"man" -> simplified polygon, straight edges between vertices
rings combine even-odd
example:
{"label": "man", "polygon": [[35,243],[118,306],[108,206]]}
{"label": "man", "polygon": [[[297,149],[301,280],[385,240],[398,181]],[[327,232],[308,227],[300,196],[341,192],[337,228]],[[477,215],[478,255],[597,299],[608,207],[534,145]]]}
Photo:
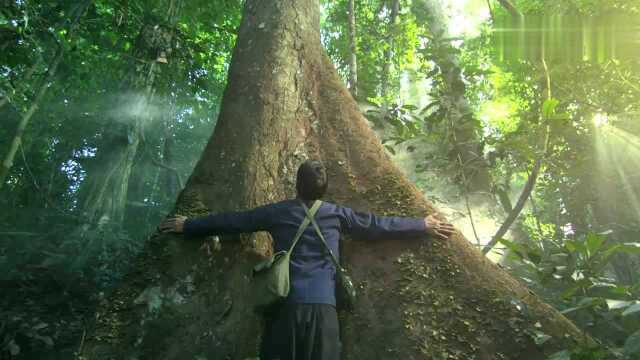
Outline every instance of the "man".
{"label": "man", "polygon": [[[290,291],[287,300],[267,321],[261,349],[260,360],[338,360],[340,356],[339,326],[335,306],[335,266],[312,225],[308,226],[293,251],[290,262]],[[274,252],[289,250],[299,227],[306,215],[302,201],[309,207],[316,199],[321,199],[327,189],[328,179],[322,162],[309,160],[300,165],[297,174],[297,198],[263,206],[247,211],[217,214],[204,217],[188,219],[180,216],[166,220],[160,227],[161,231],[184,233],[190,236],[201,236],[230,233],[245,233],[268,230],[274,241]],[[356,212],[349,208],[323,202],[314,217],[331,251],[339,258],[339,241],[341,232],[356,238],[374,239],[387,237],[392,238],[422,237],[428,235],[445,240],[455,231],[451,224],[441,222],[431,215],[424,218],[380,217],[371,214]]]}

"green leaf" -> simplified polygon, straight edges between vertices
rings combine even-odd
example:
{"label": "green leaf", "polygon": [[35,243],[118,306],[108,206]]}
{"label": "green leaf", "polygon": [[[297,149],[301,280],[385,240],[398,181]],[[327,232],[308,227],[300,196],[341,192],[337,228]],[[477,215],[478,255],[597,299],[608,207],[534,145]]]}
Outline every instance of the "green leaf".
{"label": "green leaf", "polygon": [[620,249],[622,252],[634,254],[640,254],[640,243],[625,243],[621,245],[621,249]]}
{"label": "green leaf", "polygon": [[567,350],[562,350],[564,351],[557,352],[551,355],[548,359],[549,360],[571,360],[571,353]]}
{"label": "green leaf", "polygon": [[555,98],[551,98],[544,101],[542,109],[544,119],[548,119],[552,118],[556,111],[557,106],[559,105],[559,101]]}
{"label": "green leaf", "polygon": [[534,341],[536,345],[541,345],[543,344],[552,338],[552,337],[540,331],[535,331],[534,336]]}
{"label": "green leaf", "polygon": [[623,244],[617,244],[608,248],[603,254],[602,256],[605,261],[611,256],[616,253],[621,252],[631,254],[640,254],[640,243],[625,243]]}
{"label": "green leaf", "polygon": [[559,312],[562,314],[567,314],[573,312],[574,312],[581,309],[581,307],[573,307],[565,309]]}
{"label": "green leaf", "polygon": [[514,242],[504,239],[500,239],[497,241],[506,247],[514,253],[521,259],[525,259],[526,255],[526,252],[524,248],[520,245]]}
{"label": "green leaf", "polygon": [[602,297],[615,300],[626,300],[630,296],[630,292],[628,287],[624,286],[619,286],[614,283],[601,282],[597,282],[587,289],[588,291],[588,296],[598,297]]}
{"label": "green leaf", "polygon": [[610,299],[606,299],[607,307],[608,305],[609,310],[616,310],[628,307],[634,302]]}
{"label": "green leaf", "polygon": [[426,106],[421,110],[420,110],[419,114],[422,115],[426,114],[430,109],[436,106],[439,106],[440,102],[440,100],[434,100]]}
{"label": "green leaf", "polygon": [[604,237],[594,233],[589,233],[586,238],[586,244],[589,255],[589,256],[593,256],[601,247],[604,242],[605,238]]}
{"label": "green leaf", "polygon": [[[566,299],[572,296],[578,291],[582,289],[586,289],[592,285],[592,282],[588,279],[584,278],[577,281],[571,286],[569,287],[560,294],[561,298]],[[582,303],[587,299],[593,299],[591,298],[585,298],[580,302],[579,306],[583,307],[582,306]]]}
{"label": "green leaf", "polygon": [[587,254],[587,248],[583,242],[581,241],[570,240],[566,240],[564,244],[566,249],[571,253],[574,253]]}
{"label": "green leaf", "polygon": [[624,345],[624,353],[627,355],[633,355],[640,354],[640,330],[638,330],[627,338]]}
{"label": "green leaf", "polygon": [[627,308],[622,314],[622,316],[626,316],[634,314],[640,312],[640,303],[637,303]]}

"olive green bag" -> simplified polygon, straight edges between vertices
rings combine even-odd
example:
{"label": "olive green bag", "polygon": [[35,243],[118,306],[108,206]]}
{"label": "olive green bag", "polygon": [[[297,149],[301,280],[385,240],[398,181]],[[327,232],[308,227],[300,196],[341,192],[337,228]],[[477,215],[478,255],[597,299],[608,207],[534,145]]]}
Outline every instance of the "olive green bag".
{"label": "olive green bag", "polygon": [[264,261],[254,266],[253,273],[253,285],[255,304],[255,310],[262,312],[266,312],[282,301],[288,296],[290,289],[289,264],[291,254],[302,234],[309,224],[322,202],[317,200],[309,211],[306,207],[307,215],[298,229],[291,247],[288,251],[281,251],[276,253]]}

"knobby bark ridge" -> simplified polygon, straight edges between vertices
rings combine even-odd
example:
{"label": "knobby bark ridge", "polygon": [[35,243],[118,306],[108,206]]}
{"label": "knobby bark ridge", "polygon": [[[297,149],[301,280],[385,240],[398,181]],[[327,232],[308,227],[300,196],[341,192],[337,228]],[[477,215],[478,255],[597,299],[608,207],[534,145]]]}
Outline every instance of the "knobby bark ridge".
{"label": "knobby bark ridge", "polygon": [[[321,47],[319,29],[319,5],[317,0],[283,0],[275,2],[247,0],[217,126],[196,168],[178,198],[174,212],[190,216],[244,209],[294,196],[296,167],[308,157],[323,160],[331,181],[326,200],[383,215],[423,216],[438,212],[390,161]],[[340,312],[343,359],[540,359],[544,354],[530,335],[536,329],[552,336],[548,352],[563,347],[581,335],[572,323],[499,268],[489,262],[458,233],[446,242],[397,240],[365,241],[343,240],[340,257],[359,287],[358,305],[353,313]],[[224,236],[213,255],[200,251],[201,241],[188,241],[179,236],[154,234],[123,285],[101,304],[81,353],[89,359],[125,358],[178,359],[201,357],[209,359],[244,359],[257,356],[262,320],[252,309],[250,273],[255,260],[271,251],[271,240],[265,233],[236,237]]]}

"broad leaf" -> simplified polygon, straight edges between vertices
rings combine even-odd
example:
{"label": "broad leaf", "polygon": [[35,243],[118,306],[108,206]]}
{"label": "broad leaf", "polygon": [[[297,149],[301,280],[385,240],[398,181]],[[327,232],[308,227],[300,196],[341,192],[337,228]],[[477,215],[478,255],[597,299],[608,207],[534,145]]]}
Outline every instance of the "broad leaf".
{"label": "broad leaf", "polygon": [[628,307],[634,303],[630,301],[625,301],[610,299],[606,299],[607,307],[608,305],[609,310],[615,310],[622,309]]}
{"label": "broad leaf", "polygon": [[571,353],[567,350],[562,350],[564,351],[557,352],[551,355],[548,359],[549,360],[571,360]]}
{"label": "broad leaf", "polygon": [[420,110],[419,114],[422,115],[426,114],[430,109],[436,106],[439,106],[440,102],[439,100],[435,100],[430,103],[421,110]]}
{"label": "broad leaf", "polygon": [[586,238],[586,243],[587,249],[589,253],[589,256],[593,256],[601,247],[604,242],[605,238],[604,237],[594,233],[589,233]]}
{"label": "broad leaf", "polygon": [[622,316],[626,316],[634,314],[640,312],[640,303],[637,303],[633,305],[628,307],[622,314]]}
{"label": "broad leaf", "polygon": [[640,330],[638,330],[627,338],[624,345],[624,353],[628,355],[635,355],[640,354]]}

